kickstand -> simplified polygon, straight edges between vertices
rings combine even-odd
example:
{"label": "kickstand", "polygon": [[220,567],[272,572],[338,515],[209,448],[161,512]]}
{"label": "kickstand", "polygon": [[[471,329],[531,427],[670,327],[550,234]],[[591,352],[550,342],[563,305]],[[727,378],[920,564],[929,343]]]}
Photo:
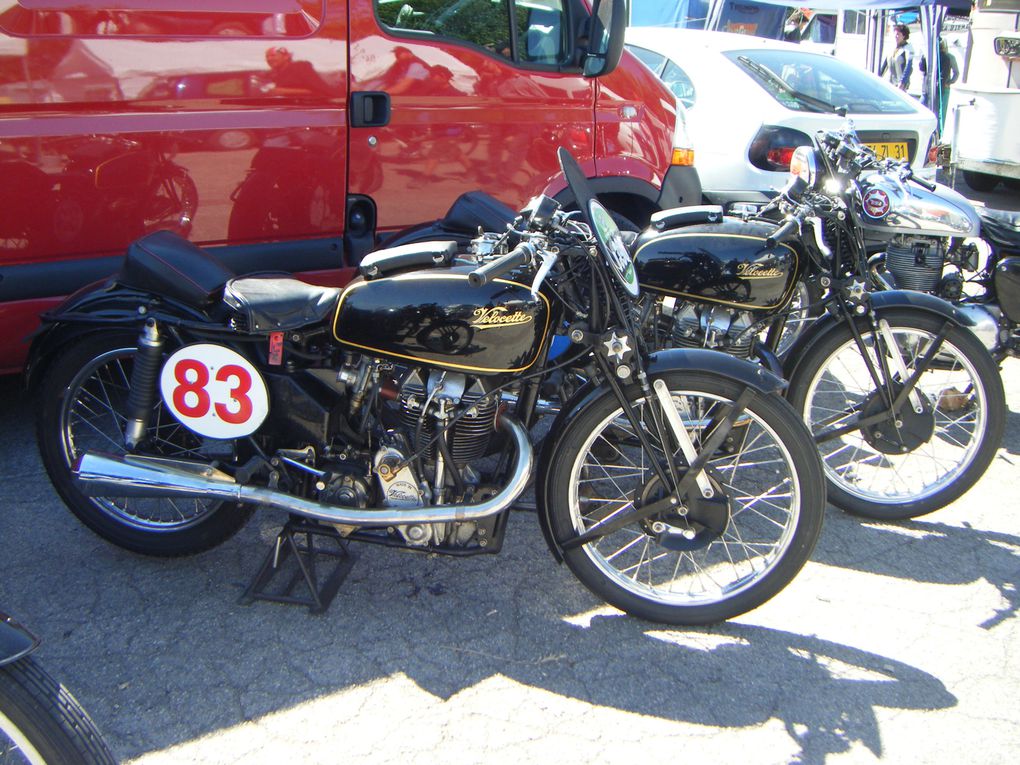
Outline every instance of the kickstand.
{"label": "kickstand", "polygon": [[[348,549],[348,542],[333,527],[311,524],[292,516],[280,532],[262,566],[239,600],[241,605],[248,605],[257,600],[308,606],[310,613],[321,614],[327,610],[353,565],[355,558]],[[319,587],[319,576],[316,565],[319,557],[335,559],[333,569]],[[291,569],[289,580],[282,588],[269,591],[270,585],[279,574],[284,574],[284,567]],[[336,544],[334,550],[315,545],[315,536],[333,540]],[[303,580],[308,596],[293,595],[295,587]],[[304,543],[298,540],[304,535]]]}

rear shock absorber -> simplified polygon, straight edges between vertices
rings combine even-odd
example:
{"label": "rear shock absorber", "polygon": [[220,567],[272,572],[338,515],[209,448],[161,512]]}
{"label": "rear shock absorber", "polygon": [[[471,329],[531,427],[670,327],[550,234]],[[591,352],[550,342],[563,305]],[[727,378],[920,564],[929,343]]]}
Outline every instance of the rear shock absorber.
{"label": "rear shock absorber", "polygon": [[150,318],[146,322],[139,335],[130,384],[130,388],[127,405],[127,420],[125,426],[125,444],[128,450],[133,450],[141,443],[149,427],[149,421],[156,393],[156,382],[162,358],[163,340],[155,320]]}

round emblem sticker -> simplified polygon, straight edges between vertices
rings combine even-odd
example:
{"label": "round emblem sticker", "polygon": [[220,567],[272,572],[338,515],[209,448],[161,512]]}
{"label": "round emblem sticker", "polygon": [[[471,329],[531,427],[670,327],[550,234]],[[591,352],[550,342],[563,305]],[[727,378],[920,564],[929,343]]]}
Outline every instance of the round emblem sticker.
{"label": "round emblem sticker", "polygon": [[888,194],[883,189],[870,189],[863,197],[863,209],[865,214],[872,218],[880,219],[886,216],[890,210],[890,202]]}
{"label": "round emblem sticker", "polygon": [[268,393],[266,385],[258,370],[245,358],[231,349],[213,344],[202,343],[184,347],[172,354],[163,366],[160,379],[160,385],[163,401],[177,419],[190,430],[202,436],[219,439],[239,438],[251,434],[262,424],[268,413]]}

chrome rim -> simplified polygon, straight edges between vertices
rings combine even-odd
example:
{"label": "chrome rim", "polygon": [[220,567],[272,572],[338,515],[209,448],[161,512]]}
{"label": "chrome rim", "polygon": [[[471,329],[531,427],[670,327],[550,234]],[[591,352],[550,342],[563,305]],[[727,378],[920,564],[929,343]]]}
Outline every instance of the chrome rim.
{"label": "chrome rim", "polygon": [[[126,347],[110,351],[96,358],[75,377],[69,386],[60,424],[65,461],[69,469],[86,450],[118,455],[125,453],[124,438],[126,411],[134,348]],[[89,497],[90,501],[102,512],[120,523],[147,531],[175,531],[195,525],[220,505],[219,501],[185,498]],[[200,439],[181,425],[164,407],[157,393],[146,440],[148,453],[174,458],[204,459],[197,449],[202,445]]]}
{"label": "chrome rim", "polygon": [[[761,581],[779,562],[791,543],[799,519],[801,500],[799,481],[790,453],[772,428],[757,415],[749,411],[734,426],[735,443],[730,454],[721,452],[708,465],[713,485],[729,502],[729,518],[721,534],[699,532],[678,515],[657,518],[659,529],[648,522],[636,522],[582,547],[587,557],[609,580],[645,599],[669,605],[704,605],[728,599]],[[607,416],[590,433],[572,466],[569,496],[571,519],[578,534],[603,521],[632,508],[636,497],[650,499],[647,487],[655,487],[655,472],[628,419],[619,408]],[[731,400],[703,392],[675,392],[671,393],[695,445],[701,443],[712,420]],[[633,404],[644,431],[656,447],[656,460],[664,457],[654,432],[648,401],[640,400]],[[675,541],[689,540],[689,549],[669,549],[653,535],[665,526]],[[685,464],[679,452],[673,456],[679,466]]]}
{"label": "chrome rim", "polygon": [[[904,454],[887,454],[870,445],[859,429],[819,445],[825,472],[828,479],[852,496],[874,503],[893,504],[930,497],[956,480],[973,461],[987,427],[987,398],[978,374],[968,358],[948,340],[942,346],[934,364],[921,375],[917,387],[933,410],[935,432],[928,441]],[[805,404],[805,421],[813,433],[849,424],[856,420],[860,409],[876,390],[859,347],[851,338],[832,353],[810,383]],[[894,328],[892,332],[911,376],[935,338],[932,333],[908,327]],[[872,363],[878,365],[874,334],[863,338]]]}
{"label": "chrome rim", "polygon": [[0,709],[0,765],[46,765],[46,761],[16,725]]}

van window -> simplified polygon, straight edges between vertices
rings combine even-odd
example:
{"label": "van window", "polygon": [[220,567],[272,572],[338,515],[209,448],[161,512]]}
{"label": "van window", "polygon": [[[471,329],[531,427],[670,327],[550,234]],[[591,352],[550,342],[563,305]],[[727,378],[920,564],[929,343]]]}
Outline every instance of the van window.
{"label": "van window", "polygon": [[0,29],[15,35],[33,36],[136,37],[163,37],[184,38],[234,36],[257,37],[289,37],[306,36],[317,30],[323,17],[323,0],[249,0],[242,5],[232,0],[0,0]]}
{"label": "van window", "polygon": [[867,17],[865,13],[857,11],[845,11],[843,19],[842,32],[849,34],[866,34]]}
{"label": "van window", "polygon": [[566,32],[568,25],[563,0],[376,0],[378,17],[387,30],[396,33],[428,34],[466,42],[486,49],[506,58],[525,63],[557,65],[564,63],[567,57]]}

